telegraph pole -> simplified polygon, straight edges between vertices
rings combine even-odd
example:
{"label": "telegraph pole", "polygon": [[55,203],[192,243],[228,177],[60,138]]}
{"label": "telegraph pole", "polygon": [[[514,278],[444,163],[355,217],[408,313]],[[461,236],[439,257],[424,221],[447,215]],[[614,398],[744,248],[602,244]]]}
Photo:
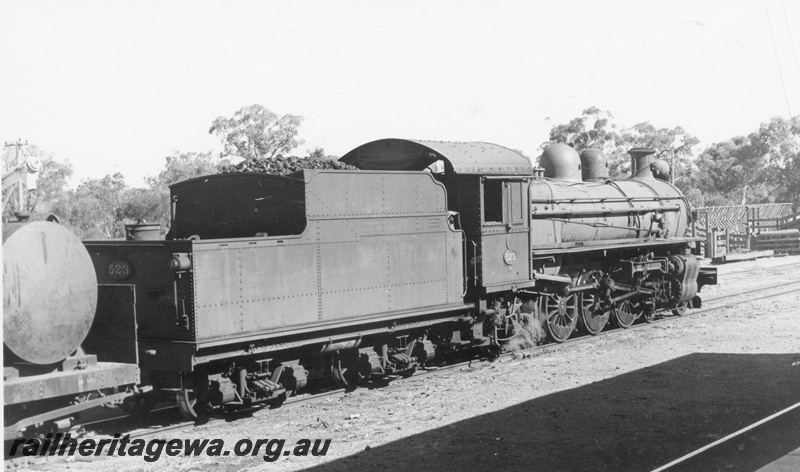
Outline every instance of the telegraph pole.
{"label": "telegraph pole", "polygon": [[674,184],[675,166],[675,153],[673,148],[670,148],[670,169],[669,180],[671,184]]}
{"label": "telegraph pole", "polygon": [[[4,148],[15,147],[15,153],[14,162],[11,166],[7,164],[3,174],[3,178],[5,181],[7,177],[13,177],[13,173],[21,169],[26,172],[24,163],[20,160],[20,151],[23,146],[27,146],[29,142],[19,139],[14,142],[4,142]],[[25,198],[24,197],[24,188],[23,181],[21,180],[14,183],[16,187],[17,203],[13,205],[16,207],[16,212],[20,213],[24,211]],[[4,199],[3,211],[5,211],[6,198]],[[8,189],[10,193],[14,190]],[[4,183],[3,187],[7,186]]]}

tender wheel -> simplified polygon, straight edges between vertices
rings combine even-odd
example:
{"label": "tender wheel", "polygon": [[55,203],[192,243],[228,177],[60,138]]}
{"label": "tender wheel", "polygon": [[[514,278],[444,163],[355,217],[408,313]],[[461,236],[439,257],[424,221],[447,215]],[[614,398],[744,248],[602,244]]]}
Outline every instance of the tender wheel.
{"label": "tender wheel", "polygon": [[176,399],[179,410],[184,417],[191,421],[204,421],[207,417],[207,398],[208,382],[203,375],[197,375],[191,379],[187,380],[181,390],[176,393]]}
{"label": "tender wheel", "polygon": [[579,305],[578,296],[574,294],[563,296],[552,294],[546,297],[545,306],[545,324],[547,332],[552,340],[559,343],[566,341],[575,329],[578,319]]}
{"label": "tender wheel", "polygon": [[679,304],[674,308],[671,310],[674,315],[678,316],[682,316],[686,314],[688,308],[688,304],[689,303],[686,302]]}
{"label": "tender wheel", "polygon": [[271,409],[278,408],[282,406],[285,402],[292,394],[292,393],[288,391],[281,394],[275,398],[269,401],[269,405]]}
{"label": "tender wheel", "polygon": [[634,306],[630,300],[624,300],[618,304],[613,311],[612,320],[615,325],[620,328],[625,329],[629,328],[636,320],[638,316]]}
{"label": "tender wheel", "polygon": [[120,404],[120,408],[126,413],[135,418],[143,420],[147,418],[158,401],[154,394],[139,394],[132,397],[127,398]]}
{"label": "tender wheel", "polygon": [[[591,292],[583,292],[580,296],[580,314],[578,321],[580,330],[591,335],[595,335],[602,331],[609,319],[609,312],[599,309],[600,303],[600,299],[599,294]],[[583,275],[579,284],[584,284],[598,282],[602,276],[601,271],[591,271]]]}
{"label": "tender wheel", "polygon": [[355,389],[360,382],[361,378],[358,371],[357,356],[348,355],[337,352],[332,357],[331,374],[333,379],[337,386],[348,390]]}
{"label": "tender wheel", "polygon": [[179,410],[186,419],[193,421],[197,421],[201,416],[196,412],[195,407],[197,399],[196,398],[193,389],[182,388],[176,395],[176,399]]}

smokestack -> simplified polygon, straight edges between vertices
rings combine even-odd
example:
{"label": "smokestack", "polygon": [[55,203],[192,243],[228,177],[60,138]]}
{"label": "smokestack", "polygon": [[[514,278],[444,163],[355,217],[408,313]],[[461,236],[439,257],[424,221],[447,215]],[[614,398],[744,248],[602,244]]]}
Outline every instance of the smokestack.
{"label": "smokestack", "polygon": [[651,148],[635,148],[628,151],[628,154],[631,155],[631,162],[632,174],[631,179],[644,180],[655,180],[650,166],[655,160],[654,154],[656,153],[656,150]]}

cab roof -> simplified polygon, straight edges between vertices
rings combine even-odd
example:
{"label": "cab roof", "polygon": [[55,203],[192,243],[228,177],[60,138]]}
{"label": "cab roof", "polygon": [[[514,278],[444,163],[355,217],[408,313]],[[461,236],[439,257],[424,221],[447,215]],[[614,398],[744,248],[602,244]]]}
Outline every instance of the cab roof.
{"label": "cab roof", "polygon": [[527,158],[515,151],[499,145],[483,142],[466,142],[422,141],[402,139],[381,139],[361,145],[352,150],[338,160],[365,170],[422,170],[439,160],[444,160],[446,172],[458,174],[493,175],[529,175],[533,173],[533,167]]}

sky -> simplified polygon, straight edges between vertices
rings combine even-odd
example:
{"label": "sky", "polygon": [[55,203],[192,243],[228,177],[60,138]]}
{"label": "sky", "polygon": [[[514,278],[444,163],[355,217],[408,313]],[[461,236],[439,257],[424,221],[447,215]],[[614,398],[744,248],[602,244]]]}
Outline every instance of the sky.
{"label": "sky", "polygon": [[682,127],[706,145],[753,132],[772,117],[800,115],[800,2],[794,0],[582,1],[576,0],[290,1],[34,1],[0,0],[0,141],[9,142],[21,138],[74,165],[72,184],[121,171],[130,187],[144,187],[144,177],[157,175],[173,152],[222,151],[220,139],[208,133],[212,120],[258,103],[277,113],[304,116],[299,135],[306,142],[295,154],[317,147],[339,156],[364,143],[383,138],[493,142],[535,157],[553,125],[567,122],[591,106],[610,111],[621,128],[648,121],[659,127]]}

